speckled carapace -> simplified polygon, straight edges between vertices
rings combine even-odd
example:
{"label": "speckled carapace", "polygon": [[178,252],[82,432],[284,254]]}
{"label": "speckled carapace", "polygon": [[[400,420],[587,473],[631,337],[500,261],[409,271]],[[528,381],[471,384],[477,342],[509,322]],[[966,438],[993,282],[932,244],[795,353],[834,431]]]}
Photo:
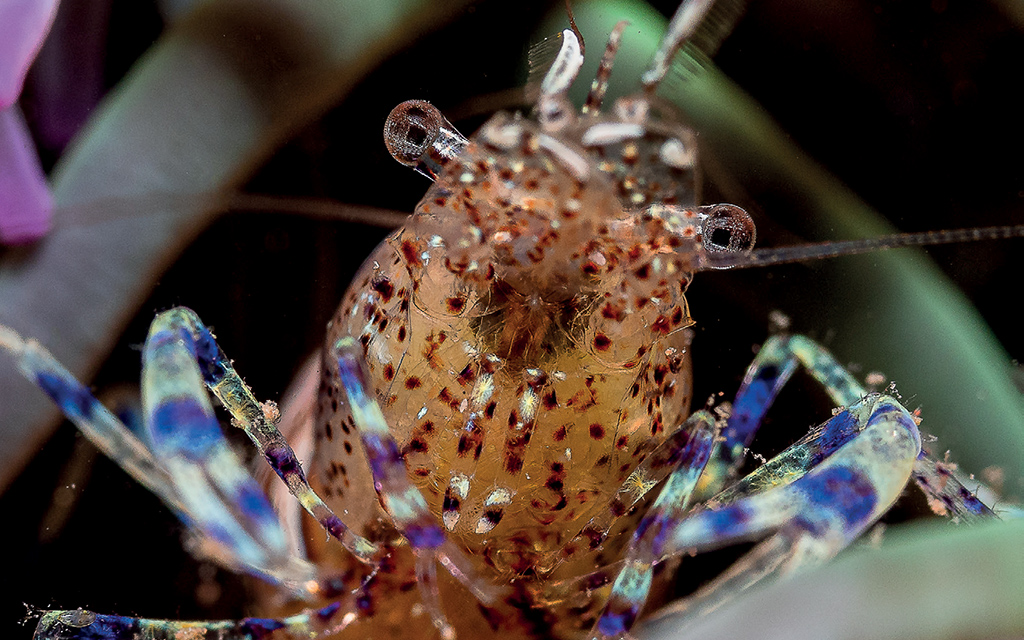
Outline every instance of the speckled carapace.
{"label": "speckled carapace", "polygon": [[[688,132],[670,125],[624,144],[585,146],[580,139],[599,122],[561,134],[557,153],[548,148],[549,137],[528,121],[501,114],[490,121],[428,192],[407,225],[382,244],[367,261],[332,321],[328,342],[342,335],[356,336],[363,345],[373,385],[412,474],[446,529],[486,564],[509,576],[546,573],[589,546],[583,541],[604,535],[584,526],[613,497],[636,466],[666,435],[666,427],[684,420],[690,404],[689,317],[684,294],[692,272],[680,247],[694,232],[686,218],[660,217],[645,207],[652,200],[694,206],[693,166],[650,165],[665,145],[691,144]],[[351,419],[333,383],[335,373],[327,367],[316,464],[342,469],[325,488],[334,501],[372,494],[372,482],[357,443],[348,435]],[[584,181],[564,164],[567,153],[584,169]]]}
{"label": "speckled carapace", "polygon": [[[627,510],[653,484],[638,467],[688,414],[691,400],[689,313],[684,295],[693,273],[695,248],[718,241],[748,249],[754,236],[746,214],[734,206],[698,207],[694,134],[643,96],[620,100],[611,112],[543,122],[499,112],[443,167],[405,227],[392,234],[366,261],[330,324],[327,345],[349,335],[361,343],[372,386],[411,475],[450,538],[469,551],[479,570],[501,581],[528,584],[519,614],[544,619],[545,614],[523,613],[533,600],[558,599],[542,586],[586,575],[614,560],[625,540],[603,548],[611,529],[628,527]],[[367,525],[381,520],[370,471],[338,379],[337,363],[325,360],[314,467],[325,471],[322,493],[335,510]],[[406,117],[444,119],[429,104],[413,101],[397,108],[391,118]],[[575,632],[594,621],[576,616]],[[726,230],[725,239],[701,236]]]}

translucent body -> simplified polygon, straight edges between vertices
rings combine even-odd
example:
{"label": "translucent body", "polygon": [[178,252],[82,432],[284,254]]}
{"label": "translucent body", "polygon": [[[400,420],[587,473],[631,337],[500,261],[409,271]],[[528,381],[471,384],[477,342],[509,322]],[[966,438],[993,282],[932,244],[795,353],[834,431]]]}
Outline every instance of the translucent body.
{"label": "translucent body", "polygon": [[[579,140],[596,125],[618,123],[593,119],[559,137],[557,151],[546,148],[551,139],[530,122],[500,114],[487,124],[426,194],[409,223],[380,246],[366,262],[333,319],[327,341],[346,335],[357,336],[364,347],[372,384],[413,477],[447,531],[486,565],[505,576],[583,573],[580,567],[560,565],[597,545],[607,532],[585,527],[596,514],[606,511],[635,467],[687,414],[690,405],[689,318],[684,295],[691,273],[684,245],[697,237],[689,217],[664,215],[664,207],[645,208],[654,199],[694,205],[693,166],[658,166],[662,177],[625,171],[613,154],[657,153],[667,140],[691,142],[687,131],[651,132],[644,138],[583,148]],[[373,489],[336,384],[336,373],[327,362],[315,466],[345,471],[330,475],[324,491],[335,508],[359,515]]]}

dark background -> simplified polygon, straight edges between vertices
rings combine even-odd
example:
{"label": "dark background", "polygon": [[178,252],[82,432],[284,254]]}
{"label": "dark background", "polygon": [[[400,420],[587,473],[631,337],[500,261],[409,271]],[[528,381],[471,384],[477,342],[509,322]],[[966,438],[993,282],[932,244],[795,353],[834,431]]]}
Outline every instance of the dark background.
{"label": "dark background", "polygon": [[[1024,139],[1018,118],[1024,107],[1018,94],[1024,45],[1020,30],[992,4],[972,2],[850,2],[826,9],[811,0],[754,1],[714,61],[765,107],[795,141],[897,226],[906,231],[1022,222],[1024,190],[1019,153]],[[244,586],[228,574],[192,560],[180,550],[180,529],[169,512],[64,424],[0,502],[8,557],[7,581],[17,600],[38,608],[84,608],[150,617],[195,618],[235,617],[246,614]],[[215,222],[164,276],[94,383],[98,390],[139,380],[139,348],[153,314],[180,303],[192,307],[216,330],[223,347],[261,398],[279,398],[302,359],[318,345],[324,325],[355,268],[385,233],[384,229],[270,212],[236,211]],[[548,3],[480,2],[452,24],[411,46],[373,72],[346,100],[288,144],[246,186],[248,193],[321,197],[409,213],[427,186],[424,179],[391,161],[383,146],[379,130],[390,108],[406,98],[426,98],[448,113],[472,112],[466,101],[518,86],[531,34]],[[765,337],[768,311],[778,308],[793,316],[796,329],[829,341],[830,330],[802,312],[826,283],[816,280],[816,267],[796,265],[762,273],[703,274],[691,288],[690,303],[700,323],[695,346],[698,397],[734,390],[753,349]],[[1015,241],[934,249],[935,260],[972,299],[1012,358],[1024,353],[1019,318],[1008,309],[1019,295],[1022,245]],[[114,4],[108,74],[112,84],[162,28],[158,15],[143,2]],[[772,424],[791,424],[779,437],[793,440],[826,409],[814,391],[806,401],[799,384]],[[1,610],[7,637],[29,637],[33,623],[19,628],[20,602],[11,602]],[[761,245],[800,238],[786,223],[766,223]],[[769,192],[757,197],[755,217],[785,205]],[[214,281],[203,271],[214,253],[231,266]],[[709,176],[711,192],[730,196],[728,172]],[[464,134],[475,130],[484,116],[453,118]],[[590,56],[599,55],[601,35],[589,35]],[[659,2],[667,16],[675,3]],[[783,445],[764,442],[766,452]]]}

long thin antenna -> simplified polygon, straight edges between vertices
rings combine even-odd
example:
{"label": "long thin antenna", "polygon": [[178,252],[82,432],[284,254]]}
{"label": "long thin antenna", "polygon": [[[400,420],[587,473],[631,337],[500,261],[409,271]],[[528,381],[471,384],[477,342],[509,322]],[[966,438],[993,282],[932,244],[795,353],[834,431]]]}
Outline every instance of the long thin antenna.
{"label": "long thin antenna", "polygon": [[1024,237],[1024,225],[1005,226],[933,231],[914,233],[896,234],[867,239],[818,243],[785,247],[759,249],[746,253],[706,252],[701,255],[697,270],[757,267],[868,253],[885,249]]}

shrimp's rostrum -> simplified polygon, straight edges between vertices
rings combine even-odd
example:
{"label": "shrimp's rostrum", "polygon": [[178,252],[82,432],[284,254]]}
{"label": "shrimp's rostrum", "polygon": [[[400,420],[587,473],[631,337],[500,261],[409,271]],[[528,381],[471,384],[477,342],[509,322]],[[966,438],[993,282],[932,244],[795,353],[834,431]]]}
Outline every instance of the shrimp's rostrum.
{"label": "shrimp's rostrum", "polygon": [[[804,336],[777,333],[761,347],[732,403],[691,411],[690,316],[685,294],[695,272],[768,259],[751,254],[756,233],[749,215],[733,204],[699,205],[695,135],[653,96],[675,52],[694,30],[711,2],[693,0],[681,6],[636,95],[601,104],[624,24],[614,29],[585,108],[578,112],[565,97],[583,59],[575,34],[565,31],[531,117],[499,112],[467,141],[425,101],[403,102],[389,117],[384,136],[394,156],[435,181],[409,220],[369,256],[330,323],[323,353],[309,478],[278,429],[274,407],[258,404],[198,317],[182,307],[155,319],[144,352],[144,412],[151,442],[139,443],[38,345],[4,329],[0,344],[91,438],[181,515],[203,552],[223,564],[267,580],[300,603],[285,617],[199,623],[139,619],[81,611],[47,612],[36,634],[41,638],[158,638],[469,637],[499,633],[513,637],[623,637],[662,598],[651,585],[669,580],[684,555],[747,541],[758,543],[727,571],[676,607],[686,617],[709,611],[751,583],[829,560],[881,517],[912,478],[937,507],[966,521],[992,512],[922,449],[916,420],[895,398],[868,392],[820,346]],[[804,367],[839,407],[831,418],[748,476],[738,479],[745,452],[775,396],[798,366]],[[304,557],[294,556],[270,506],[222,440],[203,384],[218,397],[307,512]]]}

